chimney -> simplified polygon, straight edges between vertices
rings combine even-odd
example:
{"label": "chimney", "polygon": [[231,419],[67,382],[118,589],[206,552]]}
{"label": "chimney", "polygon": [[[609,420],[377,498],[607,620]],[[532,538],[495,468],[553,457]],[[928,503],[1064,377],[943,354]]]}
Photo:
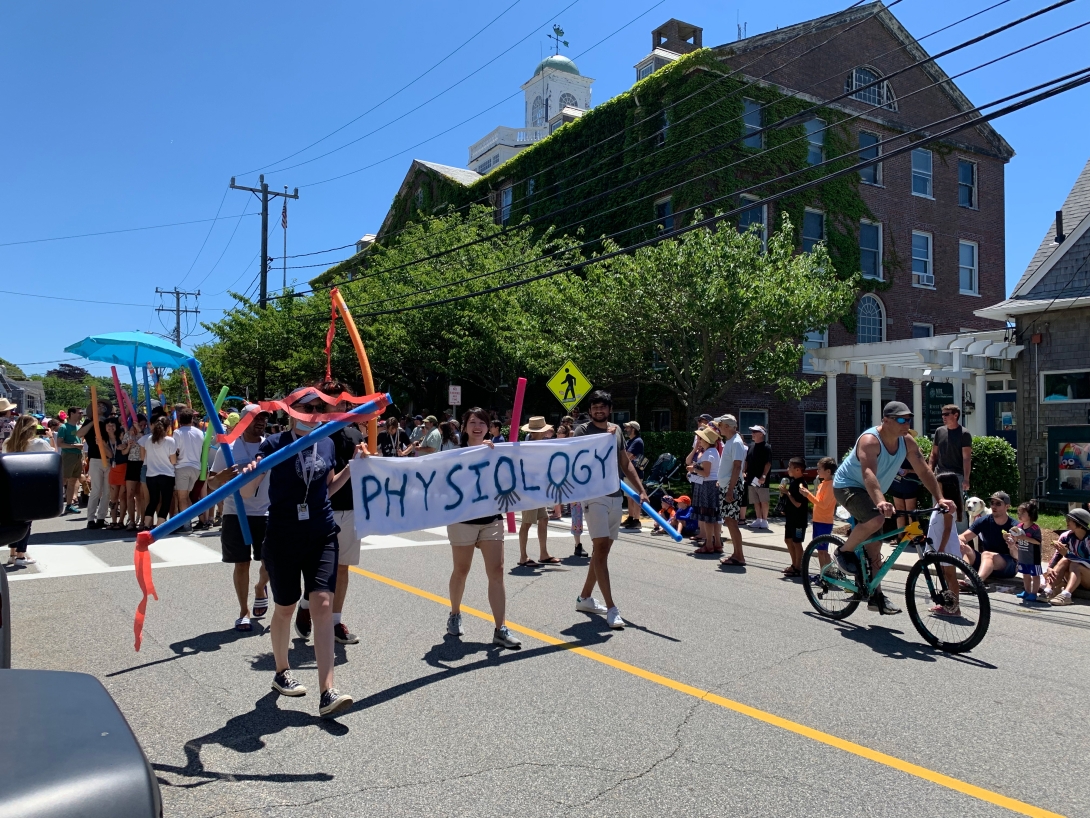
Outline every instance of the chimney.
{"label": "chimney", "polygon": [[1060,244],[1064,241],[1066,237],[1063,231],[1063,214],[1062,210],[1057,210],[1055,218],[1055,231],[1054,244]]}

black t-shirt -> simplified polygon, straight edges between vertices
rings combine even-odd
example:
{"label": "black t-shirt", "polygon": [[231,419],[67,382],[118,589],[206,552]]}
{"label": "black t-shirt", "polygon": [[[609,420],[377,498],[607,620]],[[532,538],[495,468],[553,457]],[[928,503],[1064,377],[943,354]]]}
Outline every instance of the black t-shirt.
{"label": "black t-shirt", "polygon": [[[100,458],[100,452],[97,440],[96,429],[94,428],[93,421],[88,420],[84,423],[90,427],[84,438],[88,448],[87,450],[88,458],[92,461],[96,460]],[[102,438],[106,438],[104,423],[100,421],[99,428]]]}
{"label": "black t-shirt", "polygon": [[378,452],[382,457],[392,457],[397,455],[398,451],[409,445],[410,442],[408,434],[402,429],[398,429],[393,436],[386,431],[383,431],[378,434],[376,443]]}
{"label": "black t-shirt", "polygon": [[[804,484],[804,477],[790,478],[788,495],[800,505],[796,507],[790,500],[785,499],[783,505],[786,521],[799,521],[804,524],[808,518],[808,502],[801,492],[801,488]],[[788,529],[799,527],[794,525],[788,525]]]}
{"label": "black t-shirt", "polygon": [[[270,527],[305,529],[317,533],[333,532],[334,527],[332,509],[328,495],[327,474],[335,462],[336,455],[333,443],[328,438],[319,441],[288,460],[273,467],[269,474]],[[291,430],[266,437],[258,452],[263,458],[284,448],[297,439]],[[305,502],[308,506],[309,518],[305,521],[299,520],[297,506]],[[306,475],[311,477],[308,491]]]}
{"label": "black t-shirt", "polygon": [[[573,427],[573,436],[580,436],[594,434],[609,434],[609,428],[600,428],[592,420]],[[617,454],[618,469],[621,479],[624,479],[626,475],[621,467],[622,459],[622,454],[625,450],[619,426],[614,426],[614,435],[616,444]],[[610,495],[611,497],[620,496],[623,492],[619,489]]]}
{"label": "black t-shirt", "polygon": [[750,445],[745,462],[746,484],[751,484],[758,478],[764,477],[764,470],[771,460],[771,446],[766,440],[759,443],[754,442]]}
{"label": "black t-shirt", "polygon": [[959,425],[956,429],[951,430],[944,426],[939,427],[935,432],[933,446],[938,451],[937,462],[940,472],[952,472],[964,476],[963,448],[971,448],[972,435]]}
{"label": "black t-shirt", "polygon": [[1009,548],[1004,538],[1003,534],[1015,526],[1015,520],[1008,515],[1004,525],[997,524],[990,513],[979,518],[970,526],[970,530],[977,535],[977,550],[999,553],[1005,556],[1009,556]]}
{"label": "black t-shirt", "polygon": [[[335,463],[334,472],[338,473],[347,467],[352,458],[356,448],[364,440],[363,435],[356,426],[351,425],[332,435],[329,439],[334,443],[335,457]],[[330,499],[332,509],[336,511],[353,510],[353,500],[350,481],[342,486]]]}

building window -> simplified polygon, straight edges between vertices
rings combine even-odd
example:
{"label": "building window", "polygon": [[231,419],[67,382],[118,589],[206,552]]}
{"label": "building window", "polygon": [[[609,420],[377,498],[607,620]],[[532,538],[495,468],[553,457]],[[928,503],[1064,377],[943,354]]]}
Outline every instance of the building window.
{"label": "building window", "polygon": [[652,430],[657,432],[660,431],[670,431],[672,427],[672,418],[670,409],[657,409],[652,411]]}
{"label": "building window", "polygon": [[750,426],[761,426],[767,430],[768,428],[768,414],[767,410],[759,409],[742,409],[738,412],[739,426],[739,430],[747,444],[752,443],[752,436],[750,433]]}
{"label": "building window", "polygon": [[637,81],[644,79],[654,71],[654,62],[653,60],[637,68]]}
{"label": "building window", "polygon": [[859,301],[857,316],[857,344],[884,342],[885,321],[883,303],[875,296],[871,294],[865,294]]}
{"label": "building window", "polygon": [[1017,391],[1017,382],[1012,379],[997,378],[999,379],[988,379],[986,382],[986,392],[992,392]]}
{"label": "building window", "polygon": [[826,123],[823,120],[814,118],[805,123],[805,130],[807,135],[808,145],[808,155],[807,160],[809,165],[817,165],[824,161],[825,157],[824,152],[824,140]]}
{"label": "building window", "polygon": [[959,196],[959,206],[969,208],[977,208],[977,168],[976,163],[959,159],[958,164]]}
{"label": "building window", "polygon": [[1066,371],[1041,374],[1041,388],[1042,402],[1069,402],[1076,401],[1083,402],[1090,401],[1090,371],[1080,370],[1076,371]]}
{"label": "building window", "polygon": [[880,78],[880,74],[872,69],[864,67],[857,67],[845,80],[845,92],[853,92],[850,97],[871,105],[881,106],[891,110],[896,110],[896,103],[890,84],[885,81],[877,82]]}
{"label": "building window", "polygon": [[978,248],[976,242],[964,241],[959,241],[959,289],[962,294],[978,295]]}
{"label": "building window", "polygon": [[578,102],[575,96],[570,93],[566,92],[561,94],[559,101],[559,110],[561,111],[566,107],[579,108]]}
{"label": "building window", "polygon": [[536,179],[531,178],[527,180],[526,195],[528,199],[532,198],[535,192],[536,188]]}
{"label": "building window", "polygon": [[418,210],[423,207],[424,197],[424,192],[423,188],[418,188],[415,195],[415,205]]}
{"label": "building window", "polygon": [[656,147],[662,147],[666,144],[669,126],[669,119],[667,110],[663,110],[661,114],[660,125],[660,129],[657,134],[656,141]]}
{"label": "building window", "polygon": [[536,127],[542,127],[545,123],[544,103],[541,96],[536,96],[533,101],[531,111],[531,126]]}
{"label": "building window", "polygon": [[934,287],[934,281],[932,261],[932,236],[928,233],[913,231],[912,236],[912,260],[913,286]]}
{"label": "building window", "polygon": [[511,215],[513,195],[513,188],[510,186],[503,188],[500,192],[500,223],[504,226],[508,225]]}
{"label": "building window", "polygon": [[[766,225],[766,205],[761,204],[743,211],[738,215],[738,232],[746,232],[755,226],[762,243],[762,249],[765,249]],[[757,201],[757,197],[742,195],[741,200],[743,205],[749,202]]]}
{"label": "building window", "polygon": [[817,244],[825,240],[825,220],[822,212],[807,208],[804,212],[802,235],[803,252],[811,252]]}
{"label": "building window", "polygon": [[934,329],[932,324],[918,323],[913,323],[912,328],[912,339],[933,337],[934,333]]}
{"label": "building window", "polygon": [[827,436],[827,412],[805,412],[804,417],[804,456],[809,462],[828,455]]}
{"label": "building window", "polygon": [[925,149],[916,149],[911,152],[912,172],[912,191],[913,195],[933,198],[932,171],[932,151]]}
{"label": "building window", "polygon": [[631,412],[627,410],[622,411],[613,411],[611,414],[611,422],[617,425],[625,424],[631,420]]}
{"label": "building window", "polygon": [[672,199],[666,198],[655,202],[655,217],[657,222],[657,226],[660,230],[669,231],[674,229],[674,221],[672,213]]}
{"label": "building window", "polygon": [[864,278],[868,278],[881,281],[883,276],[882,263],[882,227],[880,223],[874,223],[866,221],[861,221],[860,225],[859,242],[861,258],[861,272]]}
{"label": "building window", "polygon": [[[826,329],[819,331],[810,331],[805,334],[803,342],[804,349],[808,350],[826,348],[828,344],[828,334]],[[804,352],[802,363],[802,370],[808,372],[814,372],[813,357],[809,354]]]}
{"label": "building window", "polygon": [[[859,132],[860,160],[878,159],[880,152],[879,139],[878,135],[866,132]],[[860,178],[863,183],[881,185],[881,163],[877,162],[872,165],[860,169]]]}
{"label": "building window", "polygon": [[743,118],[745,138],[742,143],[748,148],[763,148],[763,133],[753,133],[761,129],[761,107],[759,103],[749,99],[743,99]]}

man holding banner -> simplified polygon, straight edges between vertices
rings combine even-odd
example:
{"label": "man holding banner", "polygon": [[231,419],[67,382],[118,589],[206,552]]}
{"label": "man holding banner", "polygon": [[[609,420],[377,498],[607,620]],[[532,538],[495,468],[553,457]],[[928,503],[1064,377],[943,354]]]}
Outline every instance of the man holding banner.
{"label": "man holding banner", "polygon": [[[618,490],[606,495],[583,501],[584,514],[593,548],[587,577],[581,594],[577,599],[576,610],[588,613],[605,614],[609,628],[623,629],[625,624],[613,599],[608,568],[608,556],[612,545],[618,536],[624,503],[618,480]],[[631,487],[639,493],[640,503],[648,503],[648,497],[641,480],[625,448],[619,427],[609,422],[612,405],[611,394],[602,390],[595,390],[589,397],[589,421],[574,428],[575,437],[604,434],[614,437],[616,461],[620,478],[627,478]],[[602,605],[592,595],[596,583],[600,587],[606,605]]]}

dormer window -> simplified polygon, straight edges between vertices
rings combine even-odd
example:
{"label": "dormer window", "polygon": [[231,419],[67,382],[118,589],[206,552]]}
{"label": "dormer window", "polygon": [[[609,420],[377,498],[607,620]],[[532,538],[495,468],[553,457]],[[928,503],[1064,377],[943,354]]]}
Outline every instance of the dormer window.
{"label": "dormer window", "polygon": [[897,110],[896,101],[889,83],[885,81],[880,81],[881,75],[873,69],[865,67],[857,67],[845,80],[845,92],[851,92],[851,98],[870,105],[880,106],[893,111]]}

